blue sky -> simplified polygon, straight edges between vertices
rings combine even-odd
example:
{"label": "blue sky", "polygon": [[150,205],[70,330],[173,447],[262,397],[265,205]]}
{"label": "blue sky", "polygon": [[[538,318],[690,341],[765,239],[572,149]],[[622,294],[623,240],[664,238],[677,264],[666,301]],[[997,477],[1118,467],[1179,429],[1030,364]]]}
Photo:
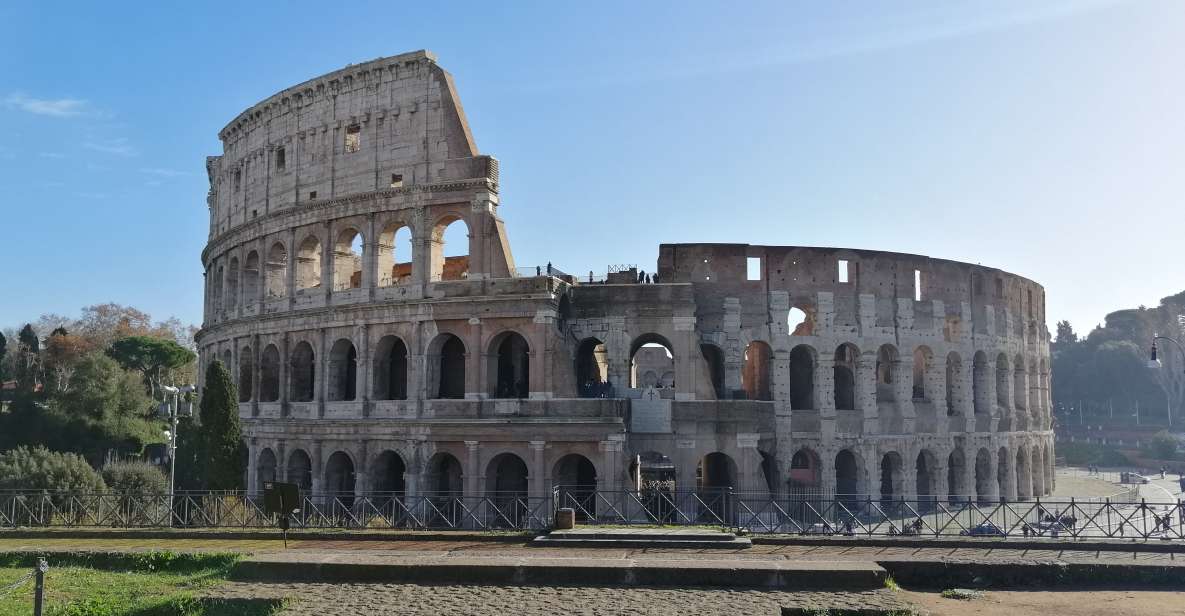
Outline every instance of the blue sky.
{"label": "blue sky", "polygon": [[1065,317],[1086,331],[1114,307],[1148,304],[1185,288],[1180,266],[1185,125],[1185,2],[1093,0],[997,2],[495,3],[93,3],[21,2],[0,4],[0,255],[6,291],[0,296],[0,325],[11,326],[50,311],[75,316],[83,305],[114,301],[197,324],[202,317],[200,253],[207,236],[205,156],[221,152],[216,132],[244,109],[280,89],[351,63],[421,48],[431,49],[455,77],[479,148],[501,159],[503,215],[519,265],[552,262],[570,272],[602,271],[609,263],[636,263],[652,271],[659,243],[703,241],[858,247],[918,253],[991,265],[1031,277],[1046,286],[1050,324]]}

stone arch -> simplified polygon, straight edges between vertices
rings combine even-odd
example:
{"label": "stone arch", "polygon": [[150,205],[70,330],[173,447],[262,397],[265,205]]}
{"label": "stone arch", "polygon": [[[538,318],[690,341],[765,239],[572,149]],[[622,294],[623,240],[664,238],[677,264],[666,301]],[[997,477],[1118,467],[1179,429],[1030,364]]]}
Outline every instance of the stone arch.
{"label": "stone arch", "polygon": [[791,459],[790,472],[787,484],[789,494],[792,499],[819,496],[821,491],[822,475],[822,468],[821,461],[817,453],[809,448],[803,447],[795,452]]}
{"label": "stone arch", "polygon": [[259,453],[257,457],[256,470],[256,484],[259,490],[263,490],[266,483],[276,482],[277,460],[275,454],[271,449],[264,447]]}
{"label": "stone arch", "polygon": [[240,269],[240,262],[238,256],[232,256],[229,262],[228,274],[226,279],[227,291],[225,298],[226,302],[224,308],[228,310],[234,310],[238,305],[239,297]]}
{"label": "stone arch", "polygon": [[312,488],[312,468],[311,459],[308,454],[302,449],[296,448],[289,455],[286,467],[286,472],[287,482],[296,484],[306,495]]}
{"label": "stone arch", "polygon": [[576,377],[581,396],[591,398],[612,396],[606,385],[608,381],[608,362],[607,351],[602,341],[594,337],[589,337],[581,341],[577,348],[575,364]]}
{"label": "stone arch", "polygon": [[332,401],[352,401],[356,399],[357,387],[357,351],[352,341],[346,338],[340,338],[334,342],[330,350],[329,359],[329,375],[327,398]]}
{"label": "stone arch", "polygon": [[428,383],[434,398],[445,399],[461,399],[465,397],[466,377],[466,349],[462,340],[456,335],[449,333],[441,333],[430,343],[427,361],[428,365],[434,369]]}
{"label": "stone arch", "polygon": [[297,290],[315,289],[320,287],[322,275],[321,269],[322,257],[322,246],[319,238],[315,235],[309,235],[301,243],[296,256],[296,271],[295,286]]}
{"label": "stone arch", "polygon": [[283,243],[277,241],[271,247],[267,255],[264,277],[267,298],[273,299],[287,296],[287,285],[288,253]]}
{"label": "stone arch", "polygon": [[1018,354],[1013,363],[1014,369],[1013,378],[1013,408],[1018,411],[1026,411],[1028,407],[1027,399],[1028,395],[1027,376],[1027,372],[1026,363],[1023,356]]}
{"label": "stone arch", "polygon": [[640,483],[639,489],[654,490],[673,490],[677,488],[676,481],[676,468],[670,457],[660,452],[652,451],[647,451],[638,454],[630,465],[629,473],[632,478]]}
{"label": "stone arch", "polygon": [[1015,457],[1016,461],[1015,470],[1016,474],[1017,500],[1027,500],[1033,496],[1033,487],[1031,470],[1030,465],[1030,458],[1026,446],[1022,445],[1017,447]]}
{"label": "stone arch", "polygon": [[1009,385],[1012,381],[1011,369],[1007,358],[1005,354],[1001,353],[997,355],[996,368],[996,391],[997,397],[996,404],[1001,408],[1010,408],[1009,393]]}
{"label": "stone arch", "polygon": [[726,389],[725,372],[725,363],[723,351],[717,345],[709,343],[702,343],[700,346],[701,353],[707,366],[710,380],[717,399],[725,399],[728,397]]}
{"label": "stone arch", "polygon": [[221,315],[225,311],[226,307],[224,304],[226,279],[226,268],[220,262],[216,268],[215,280],[213,285],[214,293],[214,308],[217,314]]}
{"label": "stone arch", "polygon": [[[655,333],[648,333],[639,336],[631,342],[630,361],[631,368],[630,379],[630,387],[635,388],[673,386],[673,383],[661,383],[661,376],[668,371],[673,373],[675,365],[673,345],[663,336]],[[644,379],[649,372],[655,375],[654,382],[646,382]],[[665,352],[659,351],[660,346]]]}
{"label": "stone arch", "polygon": [[789,309],[787,320],[787,330],[790,336],[810,336],[814,335],[814,321],[813,310],[809,305],[801,304],[796,304]]}
{"label": "stone arch", "polygon": [[947,478],[948,494],[949,500],[954,501],[964,497],[971,497],[971,490],[965,485],[966,473],[966,461],[962,446],[955,446],[948,456],[947,467]]}
{"label": "stone arch", "polygon": [[921,449],[915,460],[915,493],[919,502],[936,502],[941,495],[937,494],[939,468],[937,456],[928,449]]}
{"label": "stone arch", "polygon": [[517,454],[509,452],[504,452],[493,457],[487,465],[486,474],[486,492],[501,495],[514,495],[518,498],[524,498],[528,491],[529,476],[527,463]]}
{"label": "stone arch", "polygon": [[947,354],[945,372],[946,411],[948,417],[958,416],[962,415],[963,388],[963,362],[958,353],[953,351]]}
{"label": "stone arch", "polygon": [[835,459],[835,474],[836,480],[835,493],[837,498],[849,504],[855,503],[861,495],[868,493],[863,478],[863,459],[852,450],[844,448],[837,453]]}
{"label": "stone arch", "polygon": [[560,505],[575,507],[578,520],[596,516],[596,500],[593,496],[597,489],[598,475],[596,467],[591,460],[580,454],[570,453],[559,458],[554,464],[552,474],[552,482],[558,492]]}
{"label": "stone arch", "polygon": [[882,502],[889,502],[902,500],[906,489],[905,482],[904,461],[900,453],[893,451],[888,451],[881,456],[880,471],[880,497]]}
{"label": "stone arch", "polygon": [[1043,464],[1041,450],[1039,445],[1034,444],[1031,448],[1030,452],[1031,462],[1030,460],[1031,492],[1032,496],[1037,497],[1043,496],[1045,493]]}
{"label": "stone arch", "polygon": [[530,348],[525,337],[516,331],[508,330],[498,334],[491,339],[488,349],[488,366],[487,373],[489,380],[487,393],[495,398],[528,398],[530,390]]}
{"label": "stone arch", "polygon": [[437,452],[430,458],[427,466],[428,470],[425,488],[429,494],[439,496],[459,496],[463,491],[463,477],[462,466],[456,457],[447,452]]}
{"label": "stone arch", "polygon": [[[460,280],[468,278],[470,262],[469,247],[469,238],[471,231],[467,221],[459,215],[449,214],[439,219],[433,226],[431,242],[431,259],[430,280],[435,281]],[[459,248],[456,244],[463,244]]]}
{"label": "stone arch", "polygon": [[1013,465],[1014,460],[1006,447],[1000,447],[997,452],[997,478],[998,494],[1002,497],[1008,496],[1008,489],[1009,485],[1015,484],[1014,466]]}
{"label": "stone arch", "polygon": [[315,396],[315,355],[312,345],[306,341],[301,341],[296,344],[291,353],[290,362],[291,367],[289,376],[290,388],[290,399],[294,402],[308,402],[313,400]]}
{"label": "stone arch", "polygon": [[246,256],[241,274],[241,295],[243,299],[243,305],[252,305],[258,303],[260,295],[260,260],[259,253],[252,249]]}
{"label": "stone arch", "polygon": [[972,383],[973,391],[973,409],[975,415],[991,415],[992,403],[989,397],[989,389],[992,377],[986,353],[977,350],[973,357],[973,379]]}
{"label": "stone arch", "polygon": [[402,497],[406,491],[406,475],[407,467],[402,457],[394,450],[383,450],[374,460],[370,468],[371,484],[371,491],[387,496]]}
{"label": "stone arch", "polygon": [[772,351],[767,343],[755,339],[747,345],[744,351],[742,373],[742,386],[749,400],[773,401],[772,388]]}
{"label": "stone arch", "polygon": [[725,453],[717,451],[707,454],[699,461],[697,471],[697,490],[704,491],[732,489],[737,487],[737,466],[734,460]]}
{"label": "stone arch", "polygon": [[356,479],[354,462],[351,456],[343,451],[336,451],[330,455],[325,464],[323,489],[326,494],[339,500],[347,507],[353,506]]}
{"label": "stone arch", "polygon": [[929,400],[932,393],[927,390],[926,378],[930,370],[933,359],[933,354],[929,347],[923,345],[916,348],[913,353],[912,386],[912,399],[921,401],[924,400]]}
{"label": "stone arch", "polygon": [[386,335],[381,338],[375,348],[374,369],[373,377],[374,381],[374,395],[377,400],[407,400],[408,356],[408,348],[402,339],[394,335]]}
{"label": "stone arch", "polygon": [[883,344],[878,349],[875,369],[877,389],[876,396],[878,402],[896,402],[895,380],[897,376],[895,372],[895,366],[898,361],[898,353],[896,347],[890,344]]}
{"label": "stone arch", "polygon": [[280,360],[278,348],[273,344],[267,344],[260,356],[260,381],[259,402],[276,402],[279,398],[279,378]]}
{"label": "stone arch", "polygon": [[253,399],[254,369],[252,350],[250,346],[245,346],[240,351],[240,355],[238,375],[238,402],[243,403],[249,402]]}
{"label": "stone arch", "polygon": [[338,291],[361,288],[365,255],[365,238],[359,230],[353,227],[347,227],[338,232],[333,251],[333,290]]}
{"label": "stone arch", "polygon": [[386,287],[411,281],[414,258],[413,231],[410,226],[400,221],[388,223],[380,234],[377,249],[378,273],[378,286]]}
{"label": "stone arch", "polygon": [[816,350],[809,345],[802,344],[794,347],[789,354],[789,375],[790,401],[792,409],[816,409],[814,374],[816,362]]}
{"label": "stone arch", "polygon": [[222,352],[221,361],[224,366],[231,375],[232,380],[235,371],[235,367],[233,359],[233,353],[230,349],[226,349]]}
{"label": "stone arch", "polygon": [[836,410],[857,410],[856,401],[856,378],[859,354],[859,349],[851,343],[844,343],[836,348],[834,361],[833,378],[834,406]]}

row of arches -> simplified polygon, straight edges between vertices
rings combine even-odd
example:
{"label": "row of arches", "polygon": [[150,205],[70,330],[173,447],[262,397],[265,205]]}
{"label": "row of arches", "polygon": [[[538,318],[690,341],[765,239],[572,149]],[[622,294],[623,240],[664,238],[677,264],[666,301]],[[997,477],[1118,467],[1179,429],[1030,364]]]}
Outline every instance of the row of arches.
{"label": "row of arches", "polygon": [[[309,402],[317,399],[318,386],[325,388],[325,398],[330,401],[355,401],[361,394],[358,350],[349,338],[338,338],[329,348],[327,361],[319,365],[313,344],[301,339],[291,349],[285,366],[281,365],[280,349],[274,344],[267,344],[260,352],[256,368],[252,347],[245,346],[239,351],[238,386],[240,402],[278,402],[281,396],[283,368],[287,367],[287,400],[293,402]],[[512,330],[496,335],[489,344],[489,356],[487,394],[496,398],[527,398],[530,391],[530,346],[522,335]],[[376,400],[403,400],[409,398],[409,376],[411,369],[408,345],[399,336],[387,335],[379,340],[370,359],[371,371],[370,398]],[[426,360],[430,377],[428,396],[432,398],[461,398],[465,397],[467,352],[464,342],[456,335],[446,333],[438,336],[429,344]],[[229,366],[233,364],[233,355],[225,350],[222,360]],[[317,379],[319,367],[326,371],[323,379]],[[254,388],[258,377],[258,391]]]}
{"label": "row of arches", "polygon": [[[377,234],[377,243],[368,244],[361,229],[352,225],[339,229],[330,244],[328,266],[332,275],[326,276],[325,248],[321,236],[311,232],[295,242],[294,247],[286,246],[285,241],[276,241],[262,251],[249,250],[242,259],[237,254],[219,261],[207,270],[207,298],[209,313],[230,312],[241,306],[285,297],[293,293],[321,288],[323,284],[331,284],[334,292],[362,288],[370,248],[375,249],[374,272],[370,286],[387,287],[409,282],[413,275],[415,239],[410,225],[403,222],[392,222]],[[427,274],[428,280],[458,280],[468,277],[469,229],[464,219],[452,213],[433,224],[429,245],[431,262]]]}

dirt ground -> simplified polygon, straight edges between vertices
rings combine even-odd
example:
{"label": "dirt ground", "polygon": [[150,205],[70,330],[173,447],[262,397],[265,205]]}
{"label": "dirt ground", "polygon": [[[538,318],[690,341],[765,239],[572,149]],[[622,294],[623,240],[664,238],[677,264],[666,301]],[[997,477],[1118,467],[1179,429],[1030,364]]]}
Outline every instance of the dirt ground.
{"label": "dirt ground", "polygon": [[1156,616],[1185,615],[1185,587],[1180,591],[1122,590],[1062,591],[1054,590],[1030,591],[986,591],[982,598],[971,600],[946,599],[936,592],[918,592],[903,590],[897,594],[919,608],[919,612],[937,615],[980,616]]}
{"label": "dirt ground", "polygon": [[1087,476],[1077,476],[1057,474],[1054,493],[1049,498],[1088,497],[1106,497],[1114,495],[1122,491],[1124,487],[1099,478]]}

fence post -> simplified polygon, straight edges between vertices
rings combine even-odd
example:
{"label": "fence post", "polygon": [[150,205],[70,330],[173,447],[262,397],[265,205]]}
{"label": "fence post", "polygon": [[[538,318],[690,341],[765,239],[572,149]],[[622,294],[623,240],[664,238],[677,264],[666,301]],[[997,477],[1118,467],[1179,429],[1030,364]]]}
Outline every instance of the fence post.
{"label": "fence post", "polygon": [[42,616],[43,612],[44,594],[44,577],[48,567],[47,560],[43,557],[39,557],[37,561],[35,579],[34,616]]}

